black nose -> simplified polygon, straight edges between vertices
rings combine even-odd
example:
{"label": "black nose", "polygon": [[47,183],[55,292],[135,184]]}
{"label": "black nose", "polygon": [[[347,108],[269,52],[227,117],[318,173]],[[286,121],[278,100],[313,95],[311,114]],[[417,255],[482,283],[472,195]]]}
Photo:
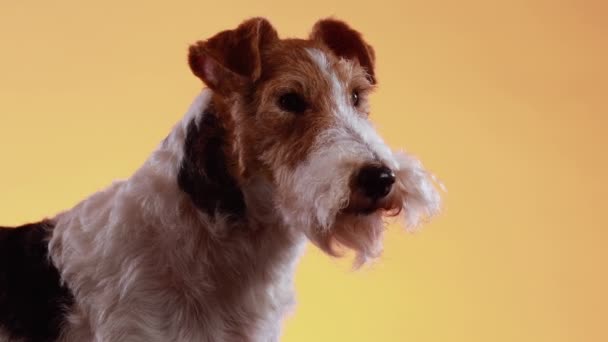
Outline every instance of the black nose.
{"label": "black nose", "polygon": [[367,165],[360,170],[356,178],[356,183],[358,187],[363,193],[367,197],[374,200],[380,199],[386,196],[391,190],[392,186],[395,181],[395,175],[389,168],[379,165]]}

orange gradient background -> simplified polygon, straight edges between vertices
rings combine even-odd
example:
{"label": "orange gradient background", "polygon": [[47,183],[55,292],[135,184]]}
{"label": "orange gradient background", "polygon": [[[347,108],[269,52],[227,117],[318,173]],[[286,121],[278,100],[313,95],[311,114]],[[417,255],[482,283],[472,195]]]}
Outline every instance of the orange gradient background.
{"label": "orange gradient background", "polygon": [[82,1],[3,1],[0,5],[0,224],[11,225],[37,220],[67,208],[118,178],[129,177],[180,118],[202,85],[188,70],[185,59],[188,44],[238,24],[242,19],[259,15],[269,17],[282,36],[305,36],[317,19],[332,15],[350,22],[375,47],[380,88],[374,96],[372,119],[391,146],[410,150],[445,182],[447,190],[444,214],[416,234],[408,234],[395,224],[389,229],[383,258],[370,267],[352,273],[348,260],[330,259],[309,246],[296,275],[298,308],[286,322],[282,341],[494,341],[608,342],[608,186],[608,14],[606,1],[342,1],[271,2],[267,1],[206,2],[99,1],[89,5]]}

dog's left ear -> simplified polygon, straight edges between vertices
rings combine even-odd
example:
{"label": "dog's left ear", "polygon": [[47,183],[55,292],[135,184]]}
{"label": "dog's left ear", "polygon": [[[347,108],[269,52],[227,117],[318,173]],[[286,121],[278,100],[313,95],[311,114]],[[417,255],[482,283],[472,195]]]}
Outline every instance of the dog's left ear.
{"label": "dog's left ear", "polygon": [[310,35],[310,39],[318,41],[328,47],[336,56],[347,59],[356,59],[369,75],[369,79],[372,84],[376,84],[376,79],[374,70],[375,56],[373,48],[363,40],[361,33],[353,29],[343,22],[335,19],[324,19],[317,22],[314,26]]}
{"label": "dog's left ear", "polygon": [[242,23],[235,29],[221,32],[205,41],[200,41],[190,47],[188,61],[192,72],[197,76],[211,89],[223,95],[227,95],[232,92],[241,90],[256,81],[261,76],[262,60],[262,50],[278,39],[277,32],[265,18],[252,18]]}

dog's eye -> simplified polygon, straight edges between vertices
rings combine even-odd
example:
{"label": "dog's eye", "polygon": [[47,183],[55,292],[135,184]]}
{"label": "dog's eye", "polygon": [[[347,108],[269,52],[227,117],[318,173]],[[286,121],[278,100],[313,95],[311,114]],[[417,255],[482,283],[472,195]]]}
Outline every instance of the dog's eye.
{"label": "dog's eye", "polygon": [[291,93],[286,93],[280,96],[278,100],[278,104],[280,108],[288,112],[299,114],[303,113],[308,107],[308,105],[304,99],[300,95],[296,93],[290,92]]}
{"label": "dog's eye", "polygon": [[353,106],[358,107],[360,100],[359,92],[356,90],[354,91],[353,91],[351,95],[351,99]]}

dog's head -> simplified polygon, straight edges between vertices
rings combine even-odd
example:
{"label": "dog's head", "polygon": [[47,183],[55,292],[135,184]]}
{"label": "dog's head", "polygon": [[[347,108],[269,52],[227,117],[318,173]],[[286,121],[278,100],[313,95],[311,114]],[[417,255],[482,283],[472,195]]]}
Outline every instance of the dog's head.
{"label": "dog's head", "polygon": [[338,254],[341,246],[357,251],[359,264],[379,254],[385,216],[405,214],[407,226],[415,226],[420,219],[434,214],[439,208],[439,197],[429,176],[417,161],[406,155],[393,153],[375,131],[369,119],[369,96],[376,84],[374,49],[363,40],[362,35],[341,21],[328,19],[316,22],[308,39],[280,39],[271,24],[264,19],[254,18],[243,23],[236,29],[222,32],[207,40],[198,42],[190,48],[189,63],[192,70],[214,93],[214,103],[230,135],[230,153],[235,165],[233,173],[243,187],[263,180],[272,189],[265,200],[270,202],[288,227],[302,229],[313,243],[332,255]]}

